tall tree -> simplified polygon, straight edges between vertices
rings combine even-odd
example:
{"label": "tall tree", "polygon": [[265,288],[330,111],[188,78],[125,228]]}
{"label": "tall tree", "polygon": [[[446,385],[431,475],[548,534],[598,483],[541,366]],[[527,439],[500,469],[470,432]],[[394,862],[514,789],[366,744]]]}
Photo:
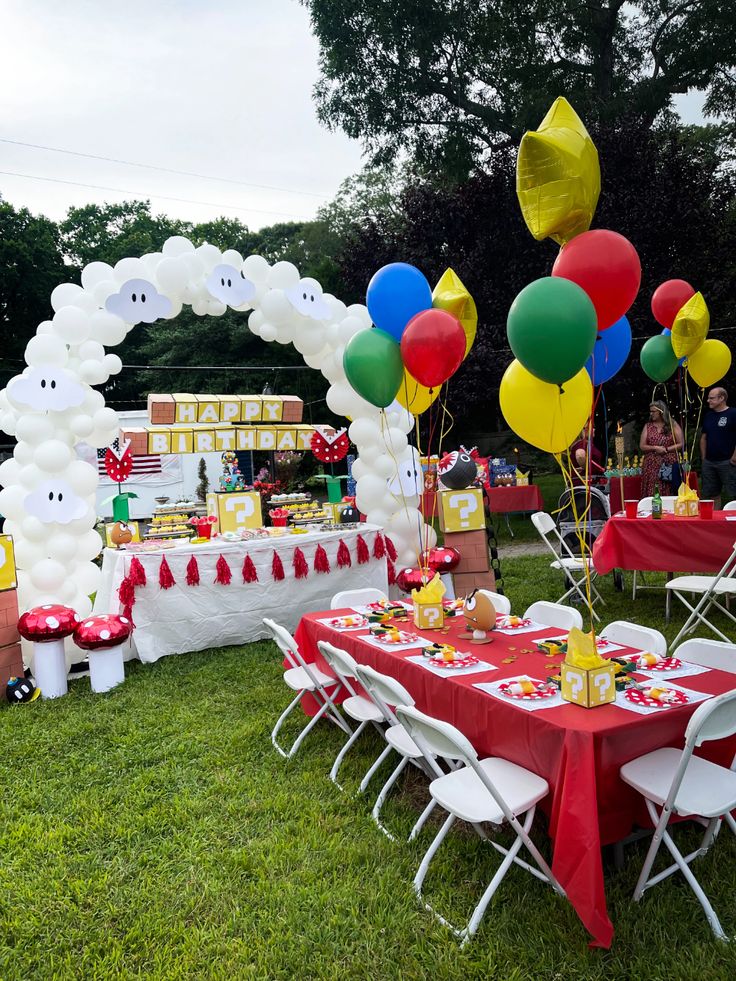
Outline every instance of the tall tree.
{"label": "tall tree", "polygon": [[587,0],[474,0],[351,0],[301,0],[310,10],[313,28],[320,44],[321,78],[315,90],[319,115],[326,124],[363,140],[377,160],[391,160],[399,150],[446,172],[462,175],[503,137],[515,143],[526,129],[535,128],[555,95],[565,94],[592,129],[625,115],[648,128],[670,111],[673,95],[695,89],[706,93],[705,111],[732,119],[736,116],[736,21],[732,6],[719,0]]}

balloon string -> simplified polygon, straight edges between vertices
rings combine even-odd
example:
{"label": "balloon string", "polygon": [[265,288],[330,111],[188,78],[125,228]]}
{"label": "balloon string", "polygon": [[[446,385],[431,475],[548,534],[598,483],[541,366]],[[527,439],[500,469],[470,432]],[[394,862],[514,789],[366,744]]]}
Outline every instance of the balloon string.
{"label": "balloon string", "polygon": [[[566,451],[568,466],[564,464],[562,454],[554,454],[560,466],[566,489],[569,493],[569,499],[574,521],[575,534],[580,546],[580,553],[584,567],[585,579],[585,593],[590,621],[590,632],[595,639],[595,628],[593,615],[592,588],[590,569],[590,559],[591,551],[588,543],[587,530],[587,517],[590,511],[591,504],[590,483],[585,484],[585,507],[582,514],[578,514],[577,501],[572,473],[572,464],[568,447]],[[562,508],[558,508],[555,513],[559,513]]]}
{"label": "balloon string", "polygon": [[[408,505],[401,480],[401,477],[398,460],[395,454],[391,443],[387,436],[387,431],[390,430],[385,411],[382,407],[380,414],[381,431],[387,454],[393,462],[396,471],[399,493],[390,492],[395,501],[397,501],[403,509],[409,523],[411,520],[411,510]],[[421,544],[421,516],[418,515],[419,524],[417,530],[418,531],[417,538]]]}

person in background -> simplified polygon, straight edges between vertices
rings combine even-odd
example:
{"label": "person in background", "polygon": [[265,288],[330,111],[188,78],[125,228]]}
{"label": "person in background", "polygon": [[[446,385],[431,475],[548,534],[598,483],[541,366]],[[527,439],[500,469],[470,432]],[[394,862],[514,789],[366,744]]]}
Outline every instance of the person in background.
{"label": "person in background", "polygon": [[661,496],[667,496],[677,492],[680,481],[677,476],[678,453],[684,447],[684,438],[681,428],[670,416],[669,410],[663,401],[658,400],[650,403],[650,418],[643,428],[639,445],[643,455],[642,466],[641,497],[652,497],[658,484]]}
{"label": "person in background", "polygon": [[714,499],[716,508],[720,507],[720,496],[723,489],[731,500],[736,498],[736,409],[727,405],[728,393],[723,387],[714,387],[708,394],[707,401],[709,409],[704,418],[700,440],[700,449],[702,461],[702,477],[701,498],[706,500]]}
{"label": "person in background", "polygon": [[574,486],[579,486],[588,482],[602,473],[604,469],[602,465],[602,452],[593,444],[593,438],[595,434],[595,429],[587,423],[578,440],[570,447],[570,457],[572,465],[572,482]]}

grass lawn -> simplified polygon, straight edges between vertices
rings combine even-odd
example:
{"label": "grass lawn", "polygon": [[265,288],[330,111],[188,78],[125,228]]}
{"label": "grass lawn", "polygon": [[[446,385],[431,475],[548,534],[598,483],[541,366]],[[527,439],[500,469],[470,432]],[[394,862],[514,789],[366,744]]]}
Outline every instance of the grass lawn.
{"label": "grass lawn", "polygon": [[[369,802],[352,793],[379,744],[368,739],[346,760],[342,776],[347,792],[341,794],[326,777],[343,736],[333,725],[318,727],[295,760],[286,763],[270,746],[269,731],[290,696],[281,679],[280,662],[271,643],[166,658],[154,665],[128,664],[125,685],[104,696],[92,696],[86,679],[74,682],[67,698],[0,710],[0,737],[5,748],[1,764],[0,841],[4,857],[0,893],[0,979],[202,978],[549,979],[730,979],[736,976],[736,945],[717,944],[689,888],[677,876],[648,892],[639,906],[630,902],[646,846],[630,846],[624,871],[616,872],[607,859],[607,895],[616,933],[611,951],[588,950],[586,934],[569,905],[521,869],[511,869],[475,938],[463,951],[449,932],[417,906],[410,884],[436,821],[413,843],[391,843],[371,823]],[[463,922],[497,866],[496,853],[471,834],[452,832],[426,885],[431,898]],[[736,840],[725,828],[714,849],[695,868],[729,935],[736,935]],[[541,556],[505,560],[505,584],[516,611],[539,598],[557,599],[561,581]],[[629,594],[615,593],[609,577],[603,583],[607,619],[629,618],[663,628],[663,594],[647,593],[632,607]],[[386,806],[385,821],[405,838],[426,798],[425,779],[409,776]],[[668,635],[673,638],[684,613],[678,610]],[[544,842],[543,822],[536,822],[535,840]]]}

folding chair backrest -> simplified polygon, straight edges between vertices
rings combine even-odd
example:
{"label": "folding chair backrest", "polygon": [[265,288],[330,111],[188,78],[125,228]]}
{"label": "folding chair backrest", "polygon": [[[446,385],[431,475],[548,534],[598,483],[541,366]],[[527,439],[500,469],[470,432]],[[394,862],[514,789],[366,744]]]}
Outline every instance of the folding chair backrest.
{"label": "folding chair backrest", "polygon": [[357,605],[366,605],[374,602],[387,601],[388,597],[380,590],[376,588],[362,588],[364,589],[347,590],[341,591],[335,594],[332,598],[330,608],[335,609],[350,607]]}
{"label": "folding chair backrest", "polygon": [[356,696],[356,692],[350,680],[357,679],[357,665],[354,658],[350,654],[326,641],[319,641],[317,645],[325,660],[329,666],[341,680],[352,696]]}
{"label": "folding chair backrest", "polygon": [[[663,512],[674,513],[675,507],[676,496],[661,496]],[[638,510],[641,512],[651,513],[652,509],[653,497],[650,496],[639,499]]]}
{"label": "folding chair backrest", "polygon": [[575,627],[582,630],[583,620],[580,611],[563,605],[546,601],[537,601],[527,608],[524,614],[524,619],[530,619],[546,626],[569,630]]}
{"label": "folding chair backrest", "polygon": [[699,706],[691,717],[685,733],[686,747],[700,747],[704,742],[726,738],[736,733],[736,690],[731,690],[706,701]]}
{"label": "folding chair backrest", "polygon": [[707,667],[729,672],[736,673],[736,645],[705,639],[693,638],[682,643],[673,654],[679,659]]}
{"label": "folding chair backrest", "polygon": [[414,700],[408,691],[395,679],[379,672],[367,666],[356,664],[356,672],[358,680],[374,700],[388,722],[396,725],[397,719],[393,708],[398,705],[414,706]]}
{"label": "folding chair backrest", "polygon": [[661,632],[653,628],[645,627],[625,620],[618,620],[610,623],[600,631],[600,637],[616,643],[662,656],[666,654],[667,648],[667,641]]}
{"label": "folding chair backrest", "polygon": [[722,511],[731,511],[736,510],[736,500],[729,502],[723,506]]}
{"label": "folding chair backrest", "polygon": [[509,615],[511,612],[511,603],[508,597],[505,596],[493,591],[484,589],[479,591],[490,598],[498,615]]}
{"label": "folding chair backrest", "polygon": [[294,638],[283,626],[265,617],[263,622],[272,634],[278,647],[292,668],[301,667],[318,689],[322,688],[313,670],[314,666],[306,662],[301,654]]}

